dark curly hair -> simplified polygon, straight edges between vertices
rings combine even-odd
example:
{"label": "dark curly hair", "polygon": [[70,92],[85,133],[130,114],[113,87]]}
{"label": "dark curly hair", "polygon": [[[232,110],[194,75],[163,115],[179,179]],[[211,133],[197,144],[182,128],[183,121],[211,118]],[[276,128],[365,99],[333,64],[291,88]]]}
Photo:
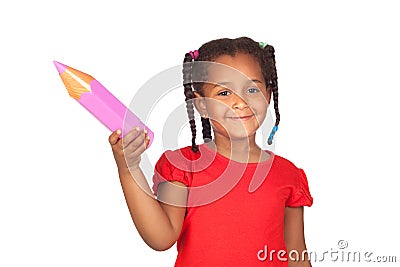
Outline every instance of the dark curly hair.
{"label": "dark curly hair", "polygon": [[[259,43],[247,37],[242,37],[234,39],[225,38],[213,40],[202,45],[198,50],[199,56],[194,60],[190,52],[185,54],[183,69],[183,82],[186,105],[192,136],[192,152],[198,152],[198,147],[195,141],[196,137],[196,126],[195,122],[193,100],[195,97],[194,90],[202,96],[202,83],[195,83],[192,81],[193,71],[192,64],[187,64],[194,61],[215,61],[219,56],[226,55],[234,56],[238,53],[245,53],[251,55],[259,62],[263,76],[267,84],[267,90],[271,90],[272,93],[276,118],[275,126],[278,126],[280,119],[280,115],[278,105],[278,88],[277,75],[274,50],[273,46],[267,45],[263,48]],[[202,126],[203,140],[208,143],[212,138],[211,135],[211,127],[209,119],[201,117]]]}

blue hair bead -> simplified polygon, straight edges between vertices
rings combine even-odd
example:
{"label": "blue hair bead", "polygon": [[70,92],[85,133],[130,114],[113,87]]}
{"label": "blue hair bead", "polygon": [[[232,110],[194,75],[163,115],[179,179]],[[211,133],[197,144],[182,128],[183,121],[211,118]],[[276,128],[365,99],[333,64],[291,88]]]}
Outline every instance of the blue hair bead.
{"label": "blue hair bead", "polygon": [[278,129],[278,127],[279,126],[275,125],[272,130],[269,136],[268,141],[267,140],[268,145],[271,145],[272,144],[273,138]]}

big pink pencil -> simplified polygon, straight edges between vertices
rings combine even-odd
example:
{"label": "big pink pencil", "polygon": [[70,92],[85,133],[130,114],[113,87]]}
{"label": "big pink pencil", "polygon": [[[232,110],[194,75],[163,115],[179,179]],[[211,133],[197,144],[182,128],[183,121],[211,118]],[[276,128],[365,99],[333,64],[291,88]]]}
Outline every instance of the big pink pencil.
{"label": "big pink pencil", "polygon": [[154,135],[152,131],[130,110],[113,95],[99,82],[91,76],[85,73],[65,65],[56,61],[53,61],[70,96],[73,98],[85,108],[110,130],[114,131],[118,129],[122,129],[122,136],[138,125],[142,129],[146,129],[150,140],[147,147],[149,147],[153,141]]}

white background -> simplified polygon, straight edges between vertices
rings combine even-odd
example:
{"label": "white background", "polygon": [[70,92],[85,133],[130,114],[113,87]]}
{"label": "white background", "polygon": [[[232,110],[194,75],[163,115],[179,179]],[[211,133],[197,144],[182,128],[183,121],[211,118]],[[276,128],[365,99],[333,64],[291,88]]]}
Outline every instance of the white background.
{"label": "white background", "polygon": [[[0,5],[0,112],[1,116],[0,219],[0,266],[173,266],[176,254],[175,246],[166,252],[155,252],[142,241],[131,220],[120,186],[116,167],[108,142],[109,131],[69,97],[52,62],[56,60],[93,75],[127,106],[142,84],[162,70],[181,63],[185,52],[196,49],[203,43],[216,38],[248,36],[256,40],[268,42],[275,46],[279,80],[281,123],[276,139],[276,152],[305,169],[315,204],[310,208],[305,208],[305,234],[309,250],[321,254],[325,251],[336,251],[339,239],[348,241],[348,251],[372,252],[376,255],[396,255],[399,262],[398,197],[399,107],[398,102],[400,55],[398,32],[400,19],[396,1],[273,1],[181,1],[141,1],[136,4],[132,1],[38,1],[3,1]],[[327,259],[313,266],[335,266],[340,265]],[[362,266],[358,263],[346,266]],[[178,104],[185,98],[176,99]],[[367,266],[382,266],[371,263]]]}

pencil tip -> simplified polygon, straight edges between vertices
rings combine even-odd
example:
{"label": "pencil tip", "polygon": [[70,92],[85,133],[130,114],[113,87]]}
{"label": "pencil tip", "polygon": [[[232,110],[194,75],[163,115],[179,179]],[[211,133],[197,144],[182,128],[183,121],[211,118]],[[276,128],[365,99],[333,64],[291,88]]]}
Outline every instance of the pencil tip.
{"label": "pencil tip", "polygon": [[53,62],[56,68],[60,74],[64,72],[66,70],[67,66],[61,63],[54,60]]}

